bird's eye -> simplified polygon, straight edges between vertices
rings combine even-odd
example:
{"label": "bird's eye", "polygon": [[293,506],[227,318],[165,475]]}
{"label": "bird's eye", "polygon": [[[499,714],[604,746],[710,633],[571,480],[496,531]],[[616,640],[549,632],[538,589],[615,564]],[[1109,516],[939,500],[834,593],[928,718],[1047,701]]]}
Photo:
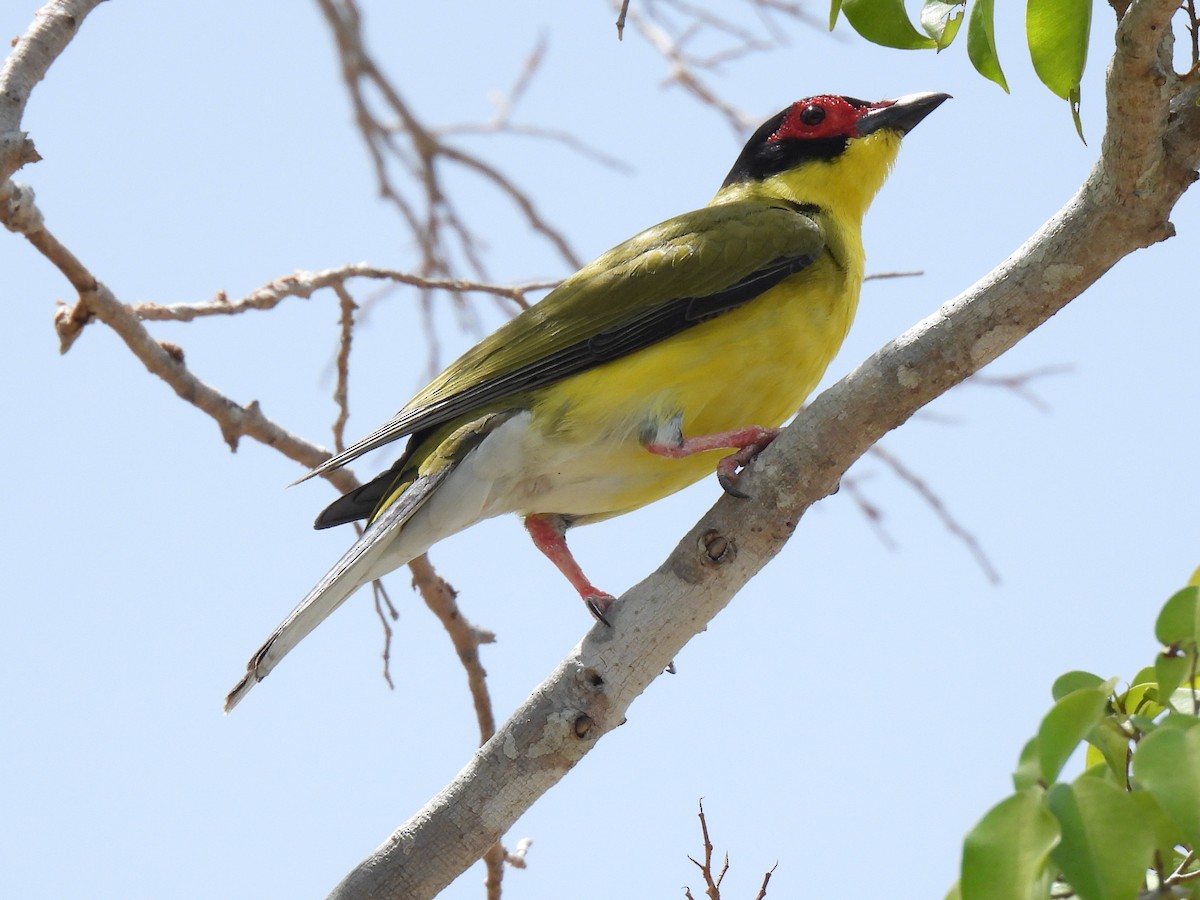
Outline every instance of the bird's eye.
{"label": "bird's eye", "polygon": [[800,120],[804,125],[813,126],[820,124],[824,119],[826,115],[825,109],[821,106],[815,104],[811,104],[803,109],[799,116]]}

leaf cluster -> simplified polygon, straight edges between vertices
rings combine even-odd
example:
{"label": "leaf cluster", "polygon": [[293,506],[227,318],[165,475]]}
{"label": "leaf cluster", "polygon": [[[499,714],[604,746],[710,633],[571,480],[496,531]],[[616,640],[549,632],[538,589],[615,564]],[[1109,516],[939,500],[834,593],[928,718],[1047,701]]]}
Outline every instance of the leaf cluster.
{"label": "leaf cluster", "polygon": [[[991,809],[971,831],[964,841],[960,882],[950,892],[947,900],[1024,900],[1077,897],[1087,900],[1126,900],[1155,897],[1200,897],[1200,731],[1200,693],[1197,680],[1197,649],[1200,644],[1200,588],[1194,584],[1172,595],[1157,618],[1156,635],[1163,646],[1153,665],[1140,670],[1124,691],[1117,692],[1117,681],[1078,671],[1063,674],[1052,687],[1054,703],[1021,753],[1013,779],[1015,792]],[[1085,771],[1071,782],[1060,781],[1064,766],[1081,744],[1086,746]]]}
{"label": "leaf cluster", "polygon": [[[881,46],[910,50],[933,49],[940,52],[953,42],[965,20],[968,57],[977,71],[1007,92],[1009,88],[1000,63],[995,40],[994,15],[995,0],[972,0],[968,16],[968,0],[924,0],[919,19],[920,29],[913,25],[902,0],[831,0],[829,27],[833,30],[840,12],[861,36]],[[1033,65],[1039,78],[1052,92],[1070,103],[1077,130],[1082,134],[1079,116],[1080,84],[1086,63],[1091,21],[1092,0],[1026,0],[1026,37]]]}

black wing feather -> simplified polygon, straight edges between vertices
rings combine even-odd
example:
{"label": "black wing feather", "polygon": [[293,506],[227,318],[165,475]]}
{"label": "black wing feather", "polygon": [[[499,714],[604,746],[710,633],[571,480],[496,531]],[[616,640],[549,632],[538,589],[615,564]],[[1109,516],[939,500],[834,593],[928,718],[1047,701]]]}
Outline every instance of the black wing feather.
{"label": "black wing feather", "polygon": [[420,426],[422,430],[442,424],[466,412],[512,395],[546,385],[638,351],[681,332],[687,328],[744,305],[813,262],[815,255],[807,255],[780,259],[725,289],[702,297],[684,297],[647,310],[614,327],[548,355],[540,360],[431,404],[422,410]]}

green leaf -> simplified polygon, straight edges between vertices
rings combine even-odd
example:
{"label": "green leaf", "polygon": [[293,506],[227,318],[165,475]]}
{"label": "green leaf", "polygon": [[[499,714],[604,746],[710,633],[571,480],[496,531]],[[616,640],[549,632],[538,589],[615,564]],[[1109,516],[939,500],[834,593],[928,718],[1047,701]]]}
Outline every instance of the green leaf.
{"label": "green leaf", "polygon": [[1150,793],[1165,812],[1183,831],[1192,843],[1200,842],[1200,728],[1196,727],[1200,721],[1188,716],[1171,715],[1162,726],[1141,740],[1134,754],[1133,770],[1140,787]]}
{"label": "green leaf", "polygon": [[1077,91],[1086,62],[1092,0],[1028,0],[1026,20],[1027,38],[1035,71],[1044,84],[1054,93],[1064,99],[1069,99],[1073,91]]}
{"label": "green leaf", "polygon": [[1056,780],[1063,766],[1079,744],[1104,716],[1112,683],[1106,681],[1102,686],[1077,690],[1061,698],[1044,718],[1038,732],[1039,765],[1043,782],[1048,785]]}
{"label": "green leaf", "polygon": [[991,809],[968,834],[964,842],[959,888],[962,900],[1031,900],[1044,894],[1049,879],[1045,869],[1048,856],[1059,840],[1058,822],[1043,803],[1044,792],[1036,787],[1013,794]]}
{"label": "green leaf", "polygon": [[[1135,681],[1128,690],[1118,698],[1118,706],[1127,714],[1134,714],[1141,713],[1152,718],[1160,713],[1164,707],[1157,703],[1158,688],[1155,671],[1151,666],[1139,673],[1145,680]],[[1149,678],[1145,679],[1145,673],[1149,673]]]}
{"label": "green leaf", "polygon": [[1170,656],[1160,653],[1156,659],[1155,669],[1158,683],[1158,695],[1162,702],[1169,702],[1173,694],[1187,678],[1192,667],[1193,661],[1190,655]]}
{"label": "green leaf", "polygon": [[1047,792],[1046,803],[1061,826],[1061,839],[1050,855],[1077,895],[1088,900],[1126,900],[1137,895],[1155,848],[1155,837],[1147,808],[1123,790],[1100,778],[1082,777],[1073,784],[1056,784]]}
{"label": "green leaf", "polygon": [[999,85],[1006,92],[1010,92],[999,62],[995,44],[994,25],[994,0],[976,0],[971,9],[968,23],[967,48],[969,59],[980,74]]}
{"label": "green leaf", "polygon": [[1040,770],[1038,746],[1038,741],[1035,736],[1027,742],[1020,753],[1017,769],[1013,773],[1014,789],[1019,792],[1038,785],[1040,781]]}
{"label": "green leaf", "polygon": [[[1149,733],[1158,727],[1151,717],[1139,714],[1134,714],[1127,719],[1129,725],[1144,735]],[[1163,711],[1159,708],[1159,712]]]}
{"label": "green leaf", "polygon": [[1052,697],[1056,701],[1077,690],[1096,687],[1103,684],[1103,679],[1092,673],[1081,671],[1072,671],[1059,676],[1055,681],[1052,687]]}
{"label": "green leaf", "polygon": [[1174,691],[1168,700],[1170,708],[1176,713],[1181,713],[1193,716],[1200,714],[1200,692],[1194,687],[1195,681],[1191,681]]}
{"label": "green leaf", "polygon": [[837,21],[842,5],[842,0],[831,0],[831,5],[829,19],[829,30],[833,31],[836,25]]}
{"label": "green leaf", "polygon": [[878,45],[900,49],[928,49],[937,47],[937,42],[917,31],[909,19],[902,0],[842,0],[841,7],[849,23],[861,36]]}
{"label": "green leaf", "polygon": [[947,894],[944,900],[962,900],[960,885],[956,882]]}
{"label": "green leaf", "polygon": [[1088,746],[1085,766],[1090,769],[1100,763],[1105,763],[1110,771],[1117,777],[1120,784],[1124,785],[1127,780],[1128,756],[1130,738],[1112,717],[1103,717],[1087,735]]}
{"label": "green leaf", "polygon": [[921,28],[936,42],[938,52],[949,46],[956,36],[963,21],[966,0],[925,0],[920,17]]}
{"label": "green leaf", "polygon": [[1184,731],[1200,726],[1200,718],[1191,715],[1180,713],[1172,713],[1157,727],[1161,729]]}
{"label": "green leaf", "polygon": [[1154,666],[1146,666],[1139,671],[1130,682],[1131,687],[1156,681],[1156,672]]}
{"label": "green leaf", "polygon": [[1155,627],[1156,638],[1165,646],[1188,643],[1200,640],[1200,587],[1189,586],[1175,593],[1166,603],[1159,614]]}
{"label": "green leaf", "polygon": [[1155,848],[1165,857],[1170,857],[1176,846],[1188,843],[1187,837],[1177,824],[1165,812],[1152,794],[1141,789],[1128,795],[1141,807],[1141,813],[1144,817]]}
{"label": "green leaf", "polygon": [[1080,89],[1080,85],[1076,84],[1070,91],[1067,99],[1070,107],[1074,124],[1082,143],[1086,146],[1087,142],[1083,132],[1080,114],[1080,102],[1081,98]]}

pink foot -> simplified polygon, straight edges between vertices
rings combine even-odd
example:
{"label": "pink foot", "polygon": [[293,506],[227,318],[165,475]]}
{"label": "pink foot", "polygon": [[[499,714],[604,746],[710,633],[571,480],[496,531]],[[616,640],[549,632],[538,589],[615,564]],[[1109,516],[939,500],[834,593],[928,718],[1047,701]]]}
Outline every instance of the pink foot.
{"label": "pink foot", "polygon": [[536,547],[552,562],[574,587],[593,616],[606,625],[610,625],[605,615],[616,598],[595,587],[585,575],[570,551],[565,540],[565,533],[568,523],[564,516],[552,514],[532,514],[525,517],[524,524]]}
{"label": "pink foot", "polygon": [[750,462],[778,436],[780,429],[749,426],[745,428],[691,438],[682,439],[679,444],[648,443],[645,448],[650,452],[668,458],[676,459],[715,449],[735,449],[734,453],[721,459],[717,467],[717,478],[722,488],[732,496],[745,500],[749,496],[737,488],[738,470]]}

